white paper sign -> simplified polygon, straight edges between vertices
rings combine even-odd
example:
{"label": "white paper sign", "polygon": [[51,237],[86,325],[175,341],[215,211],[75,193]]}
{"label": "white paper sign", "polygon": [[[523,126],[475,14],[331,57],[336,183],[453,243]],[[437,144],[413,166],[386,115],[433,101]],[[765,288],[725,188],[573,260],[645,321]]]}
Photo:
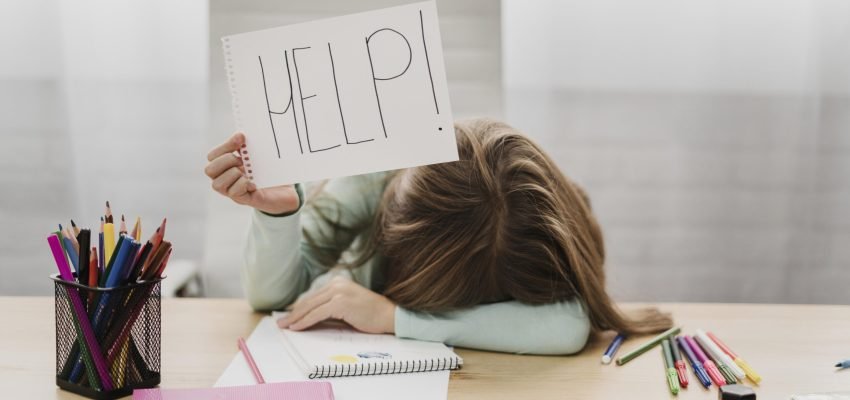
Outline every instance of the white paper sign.
{"label": "white paper sign", "polygon": [[230,36],[222,38],[237,127],[247,138],[247,147],[243,155],[246,171],[259,188],[458,160],[435,2],[429,1],[375,11]]}

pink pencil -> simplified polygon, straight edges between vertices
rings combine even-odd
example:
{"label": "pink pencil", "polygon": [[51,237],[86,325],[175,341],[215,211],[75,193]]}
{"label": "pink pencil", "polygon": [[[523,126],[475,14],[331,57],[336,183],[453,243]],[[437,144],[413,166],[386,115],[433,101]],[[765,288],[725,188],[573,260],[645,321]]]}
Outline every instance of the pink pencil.
{"label": "pink pencil", "polygon": [[263,384],[265,383],[264,379],[251,354],[244,339],[239,337],[238,341],[238,345],[258,383]]}

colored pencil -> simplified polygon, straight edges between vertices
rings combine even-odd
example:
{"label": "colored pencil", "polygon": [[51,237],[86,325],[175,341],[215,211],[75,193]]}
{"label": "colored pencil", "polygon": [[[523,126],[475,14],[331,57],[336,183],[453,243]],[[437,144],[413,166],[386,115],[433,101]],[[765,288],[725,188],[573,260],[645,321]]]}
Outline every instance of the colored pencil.
{"label": "colored pencil", "polygon": [[246,360],[258,384],[264,384],[265,381],[246,343],[244,339],[240,337],[238,340],[238,346]]}
{"label": "colored pencil", "polygon": [[[106,368],[101,347],[95,339],[93,330],[77,291],[73,290],[65,290],[73,308],[75,327],[78,332],[78,337],[84,339],[76,341],[84,347],[82,350],[84,361],[87,365],[91,385],[97,389],[101,388],[106,391],[112,390],[113,384]],[[62,279],[69,282],[75,281],[59,244],[59,239],[57,234],[48,235],[48,241]],[[98,383],[94,370],[101,379]]]}
{"label": "colored pencil", "polygon": [[104,241],[105,251],[104,249],[105,260],[111,259],[113,252],[116,247],[115,238],[115,233],[114,229],[113,218],[110,205],[108,201],[106,203],[106,208],[104,228]]}
{"label": "colored pencil", "polygon": [[657,345],[659,345],[661,341],[669,337],[677,334],[681,331],[681,327],[673,327],[655,337],[623,356],[617,359],[616,364],[621,366],[644,353]]}
{"label": "colored pencil", "polygon": [[73,219],[70,220],[74,234],[78,236],[80,233],[80,228],[78,228]]}
{"label": "colored pencil", "polygon": [[119,233],[121,235],[125,235],[128,233],[125,218],[123,214],[121,216],[121,220],[120,224]]}
{"label": "colored pencil", "polygon": [[133,236],[135,240],[141,242],[142,233],[141,226],[141,222],[140,217],[137,217],[133,228],[131,232],[131,236]]}

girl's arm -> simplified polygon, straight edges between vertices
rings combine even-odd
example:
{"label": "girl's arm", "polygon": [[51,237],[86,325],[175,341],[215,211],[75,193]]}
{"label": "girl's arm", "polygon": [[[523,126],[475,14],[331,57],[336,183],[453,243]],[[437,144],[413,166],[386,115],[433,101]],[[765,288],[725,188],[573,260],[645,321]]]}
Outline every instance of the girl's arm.
{"label": "girl's arm", "polygon": [[514,301],[486,304],[447,313],[437,314],[420,313],[397,307],[395,314],[395,333],[397,337],[443,342],[450,345],[485,350],[524,354],[536,354],[549,355],[578,353],[585,345],[590,332],[590,322],[580,300],[541,305],[527,305]]}
{"label": "girl's arm", "polygon": [[[245,265],[242,271],[242,282],[249,303],[256,310],[267,310],[280,309],[292,303],[298,296],[309,288],[310,282],[334,264],[327,265],[327,255],[338,255],[348,248],[359,232],[355,230],[336,229],[310,205],[304,206],[304,196],[299,184],[298,189],[301,207],[291,214],[283,216],[273,216],[254,209],[244,254]],[[362,222],[372,216],[382,190],[384,174],[370,174],[329,180],[320,194],[325,198],[321,201],[322,213],[338,220],[341,225],[352,227],[362,226]],[[304,237],[305,232],[315,241],[316,246],[311,246]],[[322,254],[317,254],[316,247],[320,249]]]}

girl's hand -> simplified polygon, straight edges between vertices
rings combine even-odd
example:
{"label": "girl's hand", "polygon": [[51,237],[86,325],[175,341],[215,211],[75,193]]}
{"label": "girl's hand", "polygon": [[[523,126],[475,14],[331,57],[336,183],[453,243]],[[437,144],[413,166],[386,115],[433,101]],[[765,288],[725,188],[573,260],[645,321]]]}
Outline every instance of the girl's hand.
{"label": "girl's hand", "polygon": [[295,211],[299,205],[299,198],[293,185],[288,185],[259,189],[246,177],[242,159],[239,155],[233,154],[243,149],[246,140],[242,133],[236,133],[224,143],[211,150],[207,157],[209,162],[205,169],[205,174],[212,179],[212,188],[217,192],[231,199],[236,203],[250,206],[270,214],[280,214]]}
{"label": "girl's hand", "polygon": [[315,293],[296,302],[288,316],[278,320],[278,327],[299,331],[306,329],[322,321],[329,319],[343,320],[357,330],[368,333],[394,333],[394,323],[395,305],[387,298],[343,277],[335,277],[326,286]]}

